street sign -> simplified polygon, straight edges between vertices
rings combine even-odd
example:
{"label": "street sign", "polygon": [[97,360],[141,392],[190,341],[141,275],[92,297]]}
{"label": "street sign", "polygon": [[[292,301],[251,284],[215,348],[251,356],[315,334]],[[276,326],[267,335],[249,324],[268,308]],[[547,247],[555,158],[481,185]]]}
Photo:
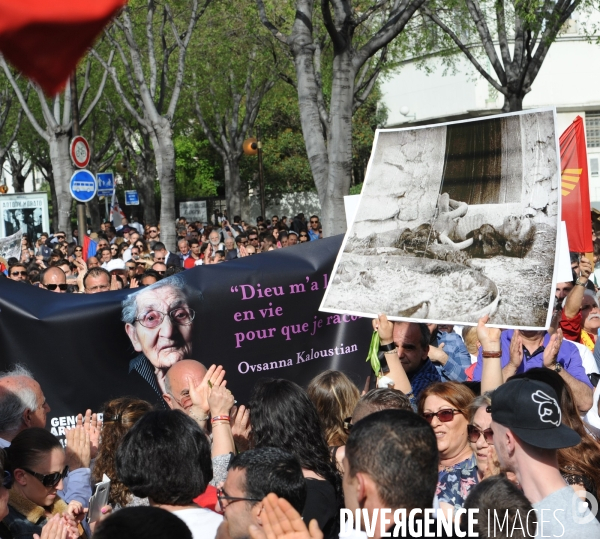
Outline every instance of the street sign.
{"label": "street sign", "polygon": [[98,194],[99,197],[111,197],[115,186],[114,180],[114,176],[113,172],[107,172],[103,173],[97,173]]}
{"label": "street sign", "polygon": [[76,201],[85,203],[93,199],[96,193],[97,188],[96,184],[96,180],[93,174],[86,170],[77,170],[72,176],[70,182],[70,191],[72,196]]}
{"label": "street sign", "polygon": [[87,166],[90,160],[91,154],[89,145],[87,141],[84,137],[80,136],[76,136],[71,142],[70,149],[70,153],[72,160],[76,167],[83,169]]}
{"label": "street sign", "polygon": [[135,190],[126,190],[125,193],[125,204],[128,205],[139,205],[139,199],[138,192]]}

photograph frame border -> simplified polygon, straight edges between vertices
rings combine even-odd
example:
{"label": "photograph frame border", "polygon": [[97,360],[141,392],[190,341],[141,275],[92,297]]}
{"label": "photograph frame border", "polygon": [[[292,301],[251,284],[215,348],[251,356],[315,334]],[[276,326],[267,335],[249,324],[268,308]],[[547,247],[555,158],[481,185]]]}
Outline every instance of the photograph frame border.
{"label": "photograph frame border", "polygon": [[[375,133],[371,153],[365,174],[365,180],[363,184],[363,189],[370,184],[375,148],[380,134],[384,132],[391,132],[410,131],[468,123],[512,116],[523,116],[529,114],[548,112],[552,112],[555,129],[555,142],[557,162],[557,181],[559,188],[559,195],[557,201],[557,211],[556,246],[554,256],[554,265],[552,275],[552,286],[551,291],[555,291],[557,282],[557,271],[559,255],[560,229],[560,224],[562,213],[562,196],[560,192],[561,178],[561,164],[559,140],[560,135],[557,131],[557,115],[555,106],[549,106],[513,112],[424,125],[396,128],[378,128]],[[362,202],[362,190],[361,192],[361,200],[345,234],[345,236],[330,275],[330,280],[318,310],[324,312],[335,314],[345,314],[373,319],[372,313],[366,313],[358,311],[325,307],[326,302],[333,284],[333,280],[343,255],[356,216],[360,210],[360,206]],[[388,316],[388,320],[406,322],[448,324],[463,326],[476,326],[478,322],[410,318],[394,316]],[[544,326],[519,326],[520,330],[535,331],[547,331],[550,326],[552,315],[552,302],[550,300]],[[503,329],[512,329],[516,326],[489,323],[485,326]]]}
{"label": "photograph frame border", "polygon": [[[33,191],[35,192],[23,193],[13,193],[0,195],[0,238],[4,238],[7,237],[5,227],[4,212],[5,210],[3,201],[8,200],[42,200],[42,228],[43,232],[50,233],[50,225],[49,210],[48,193],[44,191]],[[24,208],[28,210],[32,208]]]}

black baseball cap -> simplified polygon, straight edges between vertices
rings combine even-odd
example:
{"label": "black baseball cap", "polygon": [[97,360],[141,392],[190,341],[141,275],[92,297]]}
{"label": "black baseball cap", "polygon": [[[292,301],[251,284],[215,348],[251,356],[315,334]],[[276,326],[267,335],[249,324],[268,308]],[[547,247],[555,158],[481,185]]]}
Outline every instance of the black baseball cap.
{"label": "black baseball cap", "polygon": [[579,434],[562,423],[562,414],[554,388],[545,383],[525,378],[521,378],[508,381],[497,388],[492,395],[492,401],[491,410],[492,420],[508,428],[522,440],[532,446],[545,449],[557,449],[575,446],[581,441]]}

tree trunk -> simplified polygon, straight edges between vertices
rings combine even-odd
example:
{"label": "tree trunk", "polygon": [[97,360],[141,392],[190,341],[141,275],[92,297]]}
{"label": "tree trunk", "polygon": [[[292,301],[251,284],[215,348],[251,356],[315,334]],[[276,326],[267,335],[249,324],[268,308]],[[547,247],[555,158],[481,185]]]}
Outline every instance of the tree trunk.
{"label": "tree trunk", "polygon": [[69,188],[69,184],[73,171],[69,151],[69,138],[67,133],[61,132],[52,134],[49,141],[50,157],[52,164],[54,183],[56,193],[58,216],[58,226],[57,231],[64,231],[68,237],[71,237],[71,215],[72,199]]}
{"label": "tree trunk", "polygon": [[324,235],[330,236],[345,233],[346,229],[345,210],[343,197],[349,194],[352,170],[352,119],[355,75],[352,66],[349,51],[345,50],[334,57],[332,89],[330,112],[330,124],[328,144],[328,181],[325,196],[320,195],[322,190],[318,188],[322,209],[320,218],[323,225]]}
{"label": "tree trunk", "polygon": [[21,169],[12,169],[12,184],[14,189],[16,193],[24,192],[24,185],[26,178],[21,173]]}
{"label": "tree trunk", "polygon": [[523,104],[524,96],[516,93],[508,93],[510,94],[504,97],[504,104],[501,112],[514,112],[523,110]]}
{"label": "tree trunk", "polygon": [[151,163],[146,162],[142,165],[138,165],[138,169],[137,174],[134,178],[135,185],[140,197],[141,209],[143,213],[143,219],[140,218],[145,224],[156,225],[158,222],[155,209],[155,190],[154,185],[155,179],[154,175],[147,169],[151,168]]}
{"label": "tree trunk", "polygon": [[59,219],[58,205],[58,201],[55,187],[55,183],[53,178],[48,177],[47,179],[50,189],[50,196],[52,204],[52,213],[51,217],[52,221],[51,224],[52,232],[57,232],[59,229],[58,225]]}
{"label": "tree trunk", "polygon": [[161,232],[160,236],[167,249],[174,252],[176,248],[176,239],[175,220],[176,216],[175,207],[175,151],[172,136],[171,126],[167,120],[163,119],[163,125],[159,126],[155,126],[156,135],[153,139],[156,162],[161,164],[158,168],[159,180],[161,192],[161,207],[160,218]]}
{"label": "tree trunk", "polygon": [[229,156],[223,158],[225,189],[228,215],[231,219],[236,215],[242,215],[241,198],[241,183],[239,163],[239,159]]}
{"label": "tree trunk", "polygon": [[[317,189],[322,206],[327,203],[327,186],[329,171],[328,156],[324,133],[324,128],[320,117],[318,105],[318,96],[320,89],[315,76],[315,70],[313,62],[315,47],[312,36],[312,24],[313,2],[297,3],[298,12],[302,12],[303,17],[296,17],[289,45],[293,55],[296,74],[300,116],[302,130],[312,175]],[[324,225],[324,235],[331,235],[329,228]]]}
{"label": "tree trunk", "polygon": [[100,202],[96,195],[91,202],[86,204],[88,212],[90,216],[91,224],[91,230],[96,231],[100,230],[101,222],[100,211],[99,206]]}

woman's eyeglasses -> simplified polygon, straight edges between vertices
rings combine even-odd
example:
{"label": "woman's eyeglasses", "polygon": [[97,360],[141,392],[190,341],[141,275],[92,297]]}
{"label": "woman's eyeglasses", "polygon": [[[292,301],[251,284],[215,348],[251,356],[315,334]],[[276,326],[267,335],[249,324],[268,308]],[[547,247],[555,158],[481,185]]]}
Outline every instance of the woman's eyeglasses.
{"label": "woman's eyeglasses", "polygon": [[429,423],[431,423],[434,416],[438,418],[440,422],[447,423],[445,422],[450,422],[454,419],[454,415],[462,412],[457,409],[444,409],[439,411],[435,413],[430,412],[422,414],[422,417]]}
{"label": "woman's eyeglasses", "polygon": [[69,472],[69,467],[66,465],[63,471],[45,475],[34,472],[26,468],[22,468],[22,470],[31,475],[40,481],[46,488],[55,487],[59,484],[61,480],[66,478]]}
{"label": "woman's eyeglasses", "polygon": [[472,443],[476,443],[479,439],[481,435],[483,435],[486,443],[489,445],[493,445],[494,443],[493,437],[493,433],[492,429],[488,429],[482,430],[474,425],[468,425],[467,429],[469,441]]}

